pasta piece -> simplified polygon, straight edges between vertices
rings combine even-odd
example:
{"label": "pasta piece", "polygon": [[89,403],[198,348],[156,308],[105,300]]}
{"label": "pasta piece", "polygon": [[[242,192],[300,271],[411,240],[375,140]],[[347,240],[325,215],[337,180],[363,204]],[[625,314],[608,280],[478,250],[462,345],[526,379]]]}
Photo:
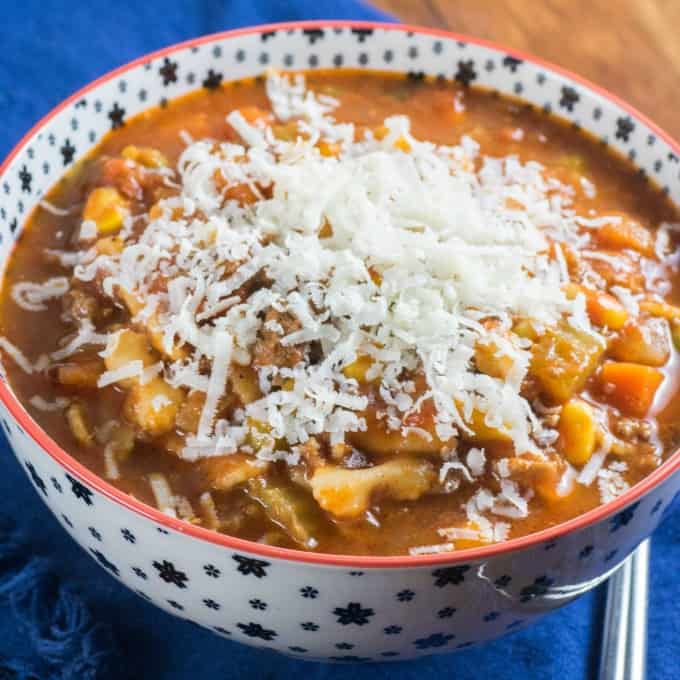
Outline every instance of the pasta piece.
{"label": "pasta piece", "polygon": [[250,455],[236,453],[231,455],[212,457],[204,460],[199,463],[200,470],[210,488],[221,491],[229,491],[235,487],[255,477],[262,475],[268,467],[268,463],[255,459]]}
{"label": "pasta piece", "polygon": [[56,372],[56,377],[58,382],[63,385],[71,387],[86,388],[96,388],[100,376],[104,369],[104,365],[101,359],[92,359],[88,360],[71,362],[57,367]]}
{"label": "pasta piece", "polygon": [[432,463],[414,458],[398,458],[373,467],[360,469],[350,469],[328,466],[318,468],[311,479],[311,484],[314,497],[322,508],[338,518],[353,518],[359,516],[368,510],[372,502],[378,497],[389,498],[395,500],[416,500],[432,488],[437,478]]}
{"label": "pasta piece", "polygon": [[70,430],[77,442],[83,446],[88,447],[92,446],[94,442],[94,438],[89,426],[83,405],[75,401],[66,408],[66,417]]}
{"label": "pasta piece", "polygon": [[311,495],[306,491],[290,482],[273,481],[259,477],[248,482],[248,489],[249,495],[260,502],[271,520],[284,528],[291,538],[304,545],[309,545],[322,531],[327,530],[323,515]]}

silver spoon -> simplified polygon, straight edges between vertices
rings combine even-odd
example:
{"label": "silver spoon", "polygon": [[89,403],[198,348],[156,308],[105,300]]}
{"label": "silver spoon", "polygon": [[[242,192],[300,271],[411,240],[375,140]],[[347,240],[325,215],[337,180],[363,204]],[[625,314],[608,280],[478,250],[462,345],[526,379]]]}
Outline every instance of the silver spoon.
{"label": "silver spoon", "polygon": [[647,620],[650,541],[645,539],[608,581],[603,640],[600,661],[599,680],[644,680],[646,673]]}

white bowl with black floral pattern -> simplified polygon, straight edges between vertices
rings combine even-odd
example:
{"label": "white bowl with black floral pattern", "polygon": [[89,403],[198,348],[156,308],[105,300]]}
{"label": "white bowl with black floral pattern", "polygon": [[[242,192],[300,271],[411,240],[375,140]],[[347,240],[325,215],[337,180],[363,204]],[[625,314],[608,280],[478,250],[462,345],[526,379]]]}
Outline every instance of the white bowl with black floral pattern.
{"label": "white bowl with black floral pattern", "polygon": [[[502,544],[448,554],[414,557],[368,558],[311,554],[262,545],[213,533],[168,517],[126,495],[98,478],[56,445],[27,414],[4,381],[0,385],[2,424],[18,458],[43,500],[67,530],[110,574],[159,607],[238,641],[310,659],[383,661],[451,651],[480,643],[525,626],[597,585],[655,528],[680,487],[680,457],[678,453],[639,484],[614,501],[565,524]],[[0,169],[0,262],[5,262],[29,212],[61,174],[111,129],[123,126],[127,117],[198,87],[215,88],[224,80],[258,75],[266,65],[284,69],[346,67],[399,71],[414,77],[438,75],[520,96],[538,107],[556,112],[626,154],[680,204],[680,148],[669,137],[629,106],[579,78],[525,56],[475,40],[438,31],[393,25],[338,22],[322,22],[260,27],[205,37],[146,56],[109,74],[69,98],[26,135]]]}

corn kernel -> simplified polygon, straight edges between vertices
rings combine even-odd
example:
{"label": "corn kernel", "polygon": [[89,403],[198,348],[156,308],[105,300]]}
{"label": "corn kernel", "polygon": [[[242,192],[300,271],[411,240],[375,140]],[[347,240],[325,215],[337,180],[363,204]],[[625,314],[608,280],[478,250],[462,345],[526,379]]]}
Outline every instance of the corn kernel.
{"label": "corn kernel", "polygon": [[317,145],[322,156],[327,157],[336,157],[336,158],[340,155],[341,147],[339,143],[322,140]]}
{"label": "corn kernel", "polygon": [[97,227],[97,231],[101,234],[109,234],[119,230],[122,226],[124,218],[128,215],[128,203],[114,187],[100,187],[93,190],[88,197],[83,214],[83,219],[93,221]]}
{"label": "corn kernel", "polygon": [[411,146],[407,140],[403,137],[399,137],[394,143],[394,147],[397,149],[407,153],[411,151]]}
{"label": "corn kernel", "polygon": [[558,447],[567,460],[575,466],[581,466],[588,462],[595,450],[596,438],[596,423],[591,406],[582,400],[574,399],[563,406],[558,427],[559,434]]}

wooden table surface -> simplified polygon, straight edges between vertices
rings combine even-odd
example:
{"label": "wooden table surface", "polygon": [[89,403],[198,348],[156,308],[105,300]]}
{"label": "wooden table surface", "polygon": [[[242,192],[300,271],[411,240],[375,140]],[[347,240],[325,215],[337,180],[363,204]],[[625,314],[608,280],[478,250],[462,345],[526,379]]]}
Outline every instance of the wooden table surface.
{"label": "wooden table surface", "polygon": [[373,0],[373,4],[395,15],[403,22],[442,28],[498,42],[506,46],[523,50],[572,70],[619,95],[645,113],[677,139],[680,139],[680,39],[677,32],[680,27],[680,0]]}

